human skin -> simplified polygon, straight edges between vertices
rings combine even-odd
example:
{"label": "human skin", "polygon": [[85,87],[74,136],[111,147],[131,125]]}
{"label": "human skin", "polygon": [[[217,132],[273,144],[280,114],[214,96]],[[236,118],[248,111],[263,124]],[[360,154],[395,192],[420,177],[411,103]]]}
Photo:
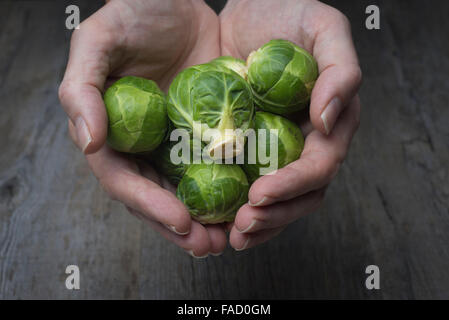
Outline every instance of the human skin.
{"label": "human skin", "polygon": [[303,216],[316,210],[322,203],[327,186],[335,176],[346,155],[352,138],[359,125],[360,104],[357,92],[361,82],[361,72],[352,40],[349,21],[341,12],[318,1],[312,0],[285,0],[281,1],[261,0],[229,0],[225,8],[220,14],[222,54],[245,59],[251,51],[255,50],[270,40],[282,38],[291,41],[310,52],[317,60],[320,74],[312,92],[309,115],[307,118],[293,117],[300,125],[306,137],[304,149],[299,159],[279,170],[273,175],[262,176],[251,187],[249,194],[249,203],[241,207],[234,222],[227,227],[230,232],[230,244],[237,250],[247,249],[266,241],[277,235],[292,222]]}
{"label": "human skin", "polygon": [[216,254],[223,252],[227,242],[225,231],[222,226],[204,226],[192,220],[186,208],[174,195],[174,188],[152,168],[112,149],[105,143],[107,132],[107,116],[102,98],[102,94],[109,84],[120,77],[130,75],[145,77],[156,81],[165,92],[173,77],[187,66],[206,62],[220,55],[219,38],[219,18],[202,0],[112,0],[80,24],[80,29],[73,32],[68,64],[59,92],[61,103],[69,117],[69,131],[73,140],[86,156],[89,166],[110,197],[123,203],[131,213],[141,218],[148,223],[165,237],[196,257],[205,256],[209,253]]}
{"label": "human skin", "polygon": [[[112,0],[83,22],[72,35],[69,59],[65,75],[59,90],[61,103],[69,117],[69,132],[73,140],[86,156],[89,166],[110,197],[123,203],[131,213],[145,221],[166,238],[196,257],[203,257],[209,254],[220,254],[227,245],[225,226],[230,233],[229,243],[237,250],[247,249],[274,237],[290,223],[307,213],[313,212],[323,200],[325,189],[337,172],[346,155],[350,142],[359,122],[360,103],[356,95],[361,77],[347,19],[338,11],[315,0],[287,0],[281,1],[261,0],[230,0],[219,17],[201,0]],[[249,53],[273,38],[283,38],[292,41],[311,52],[318,61],[320,75],[312,93],[309,121],[301,122],[301,126],[307,137],[301,158],[272,175],[261,177],[252,185],[249,195],[250,203],[241,207],[233,224],[204,226],[192,220],[184,205],[175,197],[173,187],[151,167],[130,157],[114,151],[105,144],[107,133],[107,116],[101,95],[111,82],[127,74],[154,79],[165,92],[176,73],[189,66],[206,62],[221,55],[231,55],[245,59]]]}

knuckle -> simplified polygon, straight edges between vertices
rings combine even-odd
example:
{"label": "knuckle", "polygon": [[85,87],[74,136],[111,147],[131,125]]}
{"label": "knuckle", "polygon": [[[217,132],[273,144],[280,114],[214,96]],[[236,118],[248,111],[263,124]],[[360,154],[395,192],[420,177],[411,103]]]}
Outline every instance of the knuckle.
{"label": "knuckle", "polygon": [[356,87],[358,87],[362,82],[363,75],[360,67],[358,64],[354,64],[347,68],[347,71],[350,78],[354,82]]}
{"label": "knuckle", "polygon": [[329,162],[324,168],[323,173],[325,182],[329,182],[334,178],[338,172],[341,164],[344,159],[344,157],[340,155],[336,155],[334,160]]}
{"label": "knuckle", "polygon": [[326,14],[328,23],[335,26],[342,26],[346,28],[350,27],[350,22],[348,18],[341,11],[334,7],[330,6],[325,6],[327,7]]}
{"label": "knuckle", "polygon": [[72,83],[69,81],[64,80],[60,85],[58,91],[58,96],[60,101],[63,106],[69,101],[71,100],[71,98],[74,94],[74,89]]}
{"label": "knuckle", "polygon": [[345,159],[346,155],[346,150],[347,149],[343,148],[335,155],[332,166],[332,172],[337,172]]}
{"label": "knuckle", "polygon": [[63,81],[59,86],[58,91],[58,97],[61,102],[62,103],[65,98],[65,97],[67,94],[67,87],[66,82]]}
{"label": "knuckle", "polygon": [[337,23],[342,24],[344,27],[349,28],[350,28],[350,22],[348,18],[347,18],[345,14],[344,14],[340,11],[338,9],[334,9],[334,17],[337,22]]}

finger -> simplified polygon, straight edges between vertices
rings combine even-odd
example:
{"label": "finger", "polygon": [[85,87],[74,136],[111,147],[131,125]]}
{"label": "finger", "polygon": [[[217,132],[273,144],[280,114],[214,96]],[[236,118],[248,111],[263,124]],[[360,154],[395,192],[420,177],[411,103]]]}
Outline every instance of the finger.
{"label": "finger", "polygon": [[224,226],[220,224],[216,224],[218,225],[206,225],[205,227],[208,233],[209,233],[210,245],[209,253],[215,256],[217,256],[221,255],[225,248],[226,247],[227,239],[225,232]]}
{"label": "finger", "polygon": [[181,235],[189,233],[191,226],[191,218],[185,206],[169,191],[162,188],[156,183],[144,177],[139,173],[137,165],[122,154],[114,151],[105,145],[104,147],[94,154],[87,156],[90,167],[104,188],[112,198],[119,200],[127,206],[147,216],[151,219],[167,225],[174,232]]}
{"label": "finger", "polygon": [[272,229],[286,225],[296,220],[301,217],[313,212],[316,211],[322,202],[325,192],[325,188],[310,192],[305,195],[286,201],[262,207],[254,207],[247,204],[241,207],[237,213],[234,225],[235,229],[241,233],[253,233],[268,229]]}
{"label": "finger", "polygon": [[329,134],[332,130],[339,116],[343,110],[350,102],[357,92],[361,83],[362,75],[357,56],[352,39],[350,25],[348,19],[340,12],[328,6],[329,13],[326,16],[326,22],[322,23],[314,41],[313,53],[318,63],[320,73],[316,83],[312,92],[310,108],[310,118],[315,128],[324,134]]}
{"label": "finger", "polygon": [[285,227],[281,227],[273,229],[269,229],[261,231],[257,233],[251,234],[246,234],[238,232],[235,227],[231,230],[230,237],[230,244],[236,251],[240,251],[251,248],[258,245],[263,243],[273,238],[279,234]]}
{"label": "finger", "polygon": [[[226,246],[227,240],[224,227],[220,224],[215,225],[209,225],[205,226],[209,236],[210,244],[209,254],[216,256],[221,255]],[[138,164],[142,175],[157,183],[165,189],[169,188],[171,189],[167,189],[174,194],[176,190],[168,181],[165,177],[160,177],[154,169],[145,162],[139,160]],[[194,255],[192,256],[199,257]]]}
{"label": "finger", "polygon": [[318,189],[323,187],[329,183],[337,173],[340,165],[346,156],[352,137],[358,127],[359,123],[360,103],[357,95],[351,103],[349,107],[345,109],[331,134],[326,136],[316,130],[312,131],[305,139],[305,146],[300,158],[283,168],[278,170],[275,174],[262,176],[254,182],[249,191],[249,203],[254,206],[265,206],[276,202],[288,200]]}
{"label": "finger", "polygon": [[160,233],[164,238],[182,248],[189,254],[196,258],[206,258],[211,250],[211,241],[209,237],[209,233],[204,226],[197,222],[192,222],[191,231],[188,235],[178,235],[172,232],[168,229],[162,224],[149,218],[145,215],[131,208],[127,207],[130,213],[134,215],[152,227],[156,231]]}
{"label": "finger", "polygon": [[[109,71],[109,52],[113,46],[108,32],[95,25],[89,19],[81,24],[81,28],[73,33],[72,37],[68,63],[64,78],[59,88],[59,97],[61,104],[71,120],[76,130],[76,142],[79,148],[86,154],[92,153],[96,151],[104,144],[107,134],[107,116],[102,97],[102,92],[105,81]],[[95,32],[91,32],[95,28]]]}

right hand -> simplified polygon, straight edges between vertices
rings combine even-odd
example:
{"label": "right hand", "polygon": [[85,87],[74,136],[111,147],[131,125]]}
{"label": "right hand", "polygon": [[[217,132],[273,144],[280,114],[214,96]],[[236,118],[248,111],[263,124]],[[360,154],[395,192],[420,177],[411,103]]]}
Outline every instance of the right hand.
{"label": "right hand", "polygon": [[257,49],[273,38],[290,40],[311,53],[317,61],[320,73],[312,92],[309,111],[310,117],[306,120],[290,116],[289,119],[298,121],[305,136],[305,145],[300,158],[281,169],[275,174],[262,176],[252,184],[248,195],[251,205],[247,204],[241,207],[236,216],[234,225],[230,224],[230,245],[239,250],[251,248],[274,237],[290,224],[306,214],[316,211],[323,200],[326,188],[334,178],[346,156],[353,136],[359,125],[360,103],[357,93],[361,82],[361,73],[348,19],[338,10],[316,0],[230,0],[220,15],[221,29],[222,54],[246,59],[250,52]]}
{"label": "right hand", "polygon": [[130,212],[146,221],[165,237],[196,257],[221,253],[226,245],[226,234],[221,226],[204,226],[192,220],[186,208],[173,193],[173,188],[148,165],[136,162],[133,158],[114,151],[106,143],[108,119],[102,98],[102,94],[109,84],[122,76],[129,75],[139,76],[155,80],[163,90],[167,89],[173,77],[181,70],[192,65],[206,62],[220,55],[219,34],[219,20],[215,13],[201,0],[110,0],[98,11],[80,24],[80,29],[73,32],[68,63],[64,77],[59,89],[60,101],[69,118],[69,131],[73,140],[86,156],[91,169],[109,195],[123,203]]}

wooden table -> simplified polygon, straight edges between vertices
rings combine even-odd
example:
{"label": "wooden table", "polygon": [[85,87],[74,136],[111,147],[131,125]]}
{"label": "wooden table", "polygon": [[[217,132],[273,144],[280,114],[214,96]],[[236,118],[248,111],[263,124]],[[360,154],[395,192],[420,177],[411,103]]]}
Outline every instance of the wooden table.
{"label": "wooden table", "polygon": [[[350,18],[364,76],[361,98],[363,105],[361,124],[348,157],[328,191],[325,202],[319,211],[293,224],[274,240],[242,253],[228,247],[222,256],[196,261],[128,213],[121,204],[109,200],[90,171],[83,157],[68,139],[66,117],[58,102],[57,89],[65,68],[71,32],[64,28],[65,1],[0,1],[0,298],[56,298],[60,299],[99,298],[191,299],[296,298],[344,298],[367,299],[449,298],[449,62],[448,21],[449,3],[445,1],[376,1],[381,9],[381,30],[371,32],[365,28],[365,9],[372,1],[332,1]],[[81,275],[81,290],[71,291],[65,288],[65,267],[71,264],[79,265]],[[365,267],[372,264],[379,266],[381,275],[381,290],[365,289]],[[102,5],[99,1],[70,1],[80,5],[83,19]]]}

